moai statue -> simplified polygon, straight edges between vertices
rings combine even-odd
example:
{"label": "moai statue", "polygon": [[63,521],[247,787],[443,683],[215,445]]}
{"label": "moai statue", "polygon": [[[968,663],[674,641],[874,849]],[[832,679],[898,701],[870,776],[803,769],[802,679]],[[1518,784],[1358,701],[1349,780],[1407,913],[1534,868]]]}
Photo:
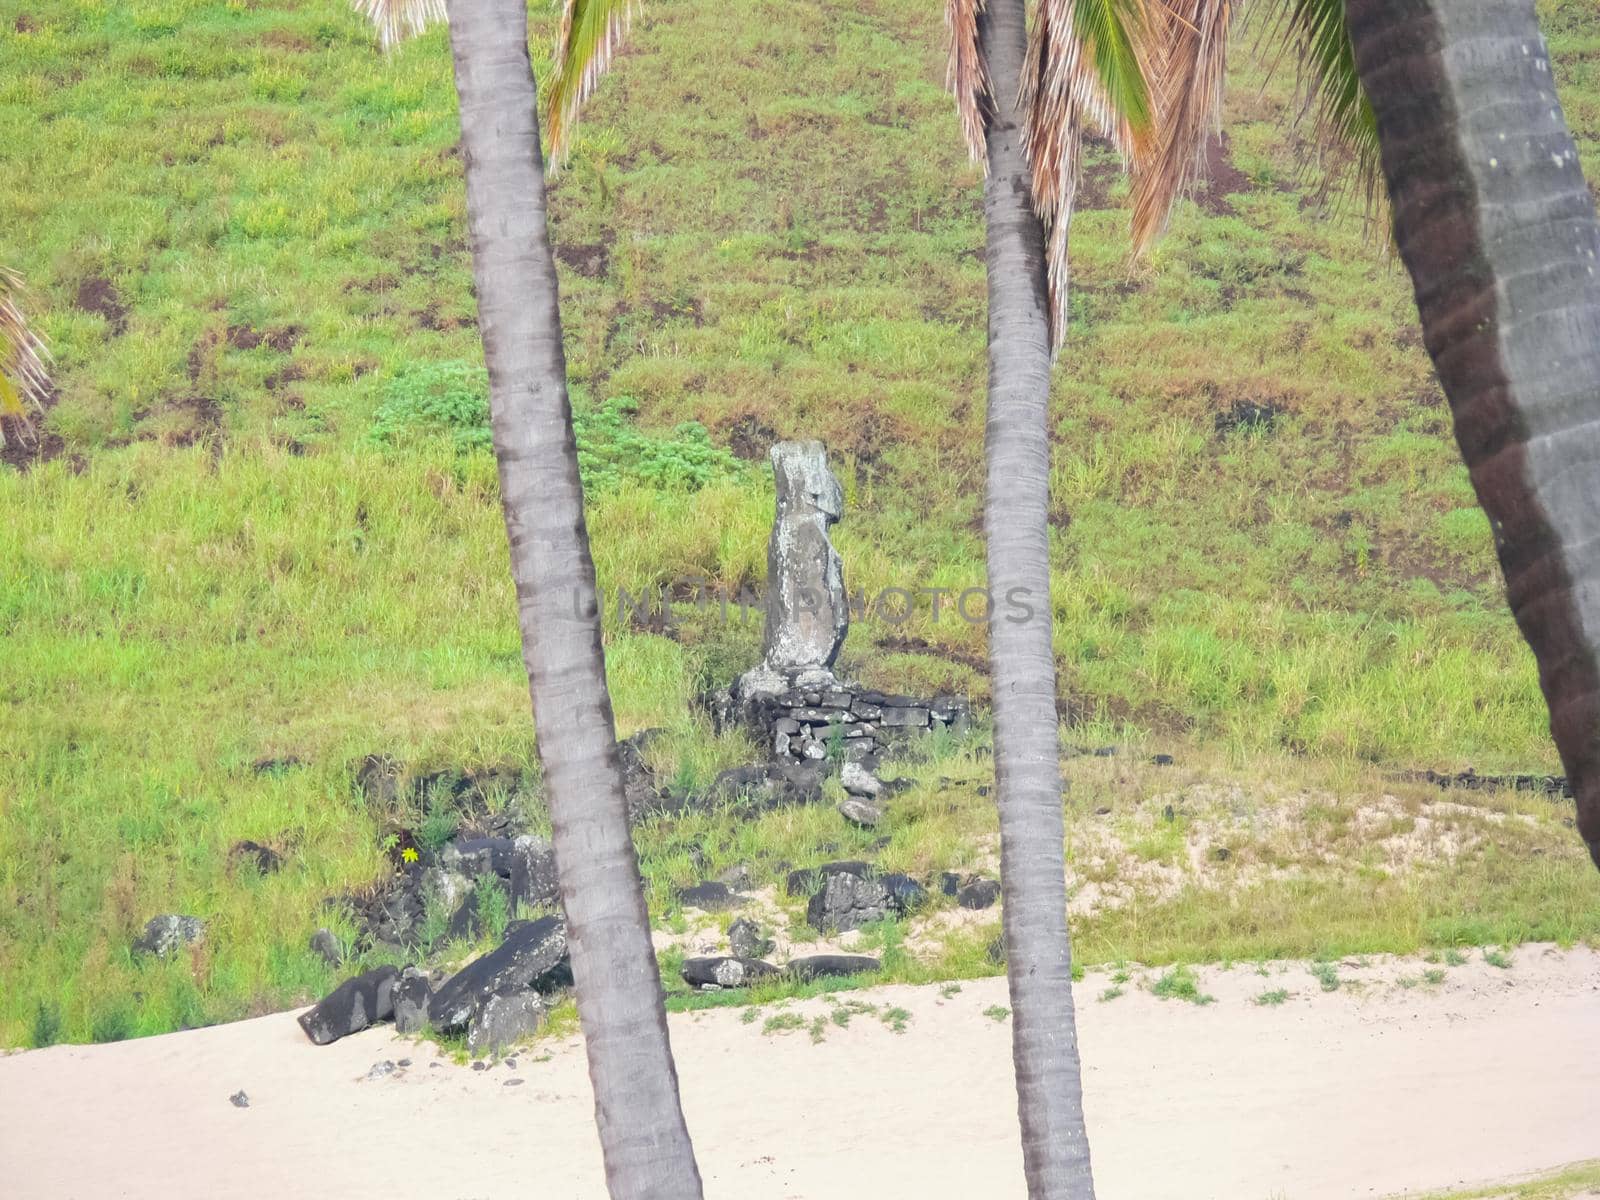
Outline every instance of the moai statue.
{"label": "moai statue", "polygon": [[770,451],[776,482],[777,510],[769,545],[763,663],[741,677],[739,691],[744,698],[773,694],[792,687],[829,687],[835,682],[831,669],[847,633],[849,615],[840,559],[828,536],[828,527],[842,517],[842,489],[827,465],[825,447],[818,441],[777,443]]}

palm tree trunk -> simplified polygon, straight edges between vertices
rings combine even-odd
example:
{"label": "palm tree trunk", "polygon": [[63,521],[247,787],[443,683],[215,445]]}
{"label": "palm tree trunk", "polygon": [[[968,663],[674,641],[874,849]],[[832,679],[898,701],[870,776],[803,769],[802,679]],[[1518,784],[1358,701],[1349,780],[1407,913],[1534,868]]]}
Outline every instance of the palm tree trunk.
{"label": "palm tree trunk", "polygon": [[593,565],[589,550],[566,378],[554,261],[548,237],[536,91],[528,53],[525,0],[450,0],[449,13],[480,327],[490,380],[492,427],[540,757],[543,764],[579,1007],[610,1193],[615,1197],[700,1197],[701,1183],[681,1110],[657,964],[628,823],[605,675]]}
{"label": "palm tree trunk", "polygon": [[1412,278],[1425,339],[1454,415],[1456,437],[1495,537],[1511,608],[1537,660],[1554,736],[1576,796],[1579,830],[1600,866],[1600,274],[1600,227],[1556,95],[1532,0],[1347,0],[1347,14],[1359,72],[1374,107],[1399,249]]}
{"label": "palm tree trunk", "polygon": [[995,100],[986,133],[989,172],[984,188],[989,306],[986,533],[989,588],[994,598],[989,624],[1005,932],[1013,1026],[1013,1050],[1027,1183],[1032,1200],[1085,1200],[1094,1194],[1083,1112],[1066,915],[1064,840],[1048,551],[1048,402],[1051,356],[1043,228],[1031,200],[1030,172],[1021,141],[1024,116],[1017,106],[1026,42],[1024,0],[988,0],[979,16],[979,44]]}

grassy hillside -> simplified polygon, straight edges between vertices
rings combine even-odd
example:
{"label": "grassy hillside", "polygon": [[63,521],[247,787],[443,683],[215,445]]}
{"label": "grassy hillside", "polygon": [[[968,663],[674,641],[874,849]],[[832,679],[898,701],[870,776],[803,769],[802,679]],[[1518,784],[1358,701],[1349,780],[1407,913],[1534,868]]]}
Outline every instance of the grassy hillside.
{"label": "grassy hillside", "polygon": [[[416,764],[529,764],[532,753],[491,458],[473,437],[476,337],[446,36],[438,30],[385,58],[343,3],[19,0],[0,28],[0,259],[27,274],[60,370],[43,455],[0,470],[0,1002],[0,1044],[28,1041],[42,998],[57,994],[66,1037],[111,1036],[229,1014],[324,987],[328,973],[303,947],[321,899],[383,872],[377,821],[350,788],[352,767],[373,752]],[[1288,88],[1251,68],[1244,37],[1210,174],[1149,263],[1128,262],[1122,185],[1106,152],[1092,152],[1075,237],[1073,325],[1054,388],[1056,637],[1073,740],[1153,739],[1290,772],[1407,766],[1553,769],[1532,663],[1502,606],[1487,532],[1455,453],[1400,271],[1355,215],[1320,208]],[[943,93],[940,13],[928,2],[724,4],[653,3],[586,120],[578,155],[552,188],[570,366],[585,417],[594,545],[604,587],[634,591],[693,575],[731,589],[761,580],[772,497],[761,459],[775,436],[822,436],[845,484],[848,514],[837,535],[850,587],[968,587],[982,582],[981,463],[985,359],[979,187]],[[621,727],[671,726],[662,768],[695,783],[743,750],[707,741],[686,700],[750,661],[757,633],[691,612],[675,629],[614,620],[607,649]],[[983,629],[923,605],[907,623],[871,618],[851,632],[847,668],[879,685],[982,691]],[[1600,179],[1600,21],[1588,0],[1543,4],[1565,106],[1591,179]],[[1501,887],[1484,928],[1501,937],[1530,929],[1522,914],[1561,910],[1552,937],[1600,932],[1600,900],[1557,839],[1538,888]],[[204,911],[220,931],[193,963],[155,969],[129,958],[127,940],[154,911]],[[284,873],[257,881],[228,874],[225,849],[238,838],[273,839],[293,852]],[[926,868],[969,856],[954,831],[897,850]],[[690,871],[681,840],[662,839],[663,876]],[[1449,935],[1420,909],[1398,941]],[[538,3],[535,48],[547,48],[554,14]],[[1268,931],[1256,950],[1308,948]],[[1094,953],[1131,953],[1121,934]]]}

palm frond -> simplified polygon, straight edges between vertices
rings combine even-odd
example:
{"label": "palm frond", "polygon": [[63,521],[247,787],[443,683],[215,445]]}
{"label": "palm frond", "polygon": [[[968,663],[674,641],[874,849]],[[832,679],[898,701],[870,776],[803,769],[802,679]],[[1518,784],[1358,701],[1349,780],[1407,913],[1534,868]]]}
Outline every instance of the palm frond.
{"label": "palm frond", "polygon": [[[42,340],[30,325],[22,307],[25,296],[22,278],[15,272],[0,266],[0,417],[13,417],[19,422],[24,438],[32,434],[31,413],[41,409],[51,388],[47,368],[50,356]],[[5,444],[3,422],[0,422],[0,447]]]}
{"label": "palm frond", "polygon": [[1263,27],[1262,40],[1276,42],[1295,57],[1302,114],[1313,113],[1312,137],[1323,150],[1351,160],[1356,189],[1363,194],[1369,214],[1383,203],[1376,122],[1372,106],[1361,84],[1346,21],[1344,0],[1286,0],[1278,15]]}
{"label": "palm frond", "polygon": [[546,97],[546,122],[551,170],[558,168],[568,155],[582,105],[595,90],[621,44],[640,5],[638,0],[565,0],[555,53],[555,66]]}
{"label": "palm frond", "polygon": [[1166,0],[1154,17],[1152,36],[1152,62],[1155,109],[1155,134],[1141,151],[1132,156],[1132,233],[1136,253],[1142,253],[1165,228],[1174,204],[1197,172],[1208,134],[1218,125],[1224,83],[1229,32],[1238,4],[1233,0]]}
{"label": "palm frond", "polygon": [[986,125],[992,99],[990,83],[978,43],[978,16],[984,0],[946,0],[945,21],[949,43],[947,75],[947,87],[955,99],[965,141],[972,159],[987,173]]}
{"label": "palm frond", "polygon": [[381,47],[387,51],[404,39],[421,33],[431,24],[447,20],[445,0],[352,0],[353,7],[367,17],[378,32]]}
{"label": "palm frond", "polygon": [[1045,225],[1053,343],[1058,349],[1065,337],[1069,262],[1067,233],[1076,192],[1079,152],[1085,125],[1107,135],[1126,158],[1141,154],[1151,137],[1154,109],[1150,87],[1148,56],[1154,21],[1144,0],[1041,0],[1030,35],[1022,99],[1027,114],[1024,137],[1033,175],[1034,203]]}

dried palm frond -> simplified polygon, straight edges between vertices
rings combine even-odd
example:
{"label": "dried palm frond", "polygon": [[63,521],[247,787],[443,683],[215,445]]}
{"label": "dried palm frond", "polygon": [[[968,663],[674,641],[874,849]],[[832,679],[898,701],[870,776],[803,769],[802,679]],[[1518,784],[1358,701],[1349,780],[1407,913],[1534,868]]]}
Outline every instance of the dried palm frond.
{"label": "dried palm frond", "polygon": [[1153,25],[1144,0],[1041,0],[1030,35],[1021,102],[1026,111],[1024,139],[1032,170],[1034,203],[1045,225],[1053,345],[1059,349],[1066,332],[1069,259],[1067,233],[1075,197],[1082,134],[1086,125],[1106,135],[1126,158],[1139,155],[1150,139],[1153,114],[1146,59]]}
{"label": "dried palm frond", "polygon": [[1218,125],[1226,67],[1227,46],[1231,23],[1239,4],[1234,0],[1164,0],[1153,14],[1151,65],[1155,106],[1155,135],[1141,151],[1132,155],[1132,233],[1136,253],[1142,253],[1164,229],[1174,205],[1199,168],[1208,134]]}
{"label": "dried palm frond", "polygon": [[986,127],[992,101],[990,83],[978,43],[978,18],[984,0],[946,0],[945,19],[949,47],[946,83],[955,100],[964,138],[971,157],[987,173]]}
{"label": "dried palm frond", "polygon": [[638,0],[565,0],[555,52],[555,64],[546,99],[546,123],[551,171],[558,169],[570,151],[581,107],[595,90],[621,44],[640,5]]}
{"label": "dried palm frond", "polygon": [[1323,150],[1350,162],[1355,190],[1363,196],[1368,214],[1374,214],[1384,203],[1375,115],[1359,78],[1345,16],[1344,0],[1287,0],[1276,16],[1262,27],[1262,40],[1276,42],[1293,56],[1297,67],[1301,114],[1313,113],[1312,138]]}
{"label": "dried palm frond", "polygon": [[[31,413],[40,410],[51,388],[47,368],[50,356],[42,340],[30,326],[22,306],[25,295],[22,278],[15,272],[0,266],[0,417],[12,417],[17,420],[24,438],[32,437]],[[0,446],[5,445],[4,424],[0,421]]]}
{"label": "dried palm frond", "polygon": [[365,15],[377,30],[381,47],[387,51],[404,39],[421,33],[431,24],[447,20],[445,0],[352,0],[354,8]]}

